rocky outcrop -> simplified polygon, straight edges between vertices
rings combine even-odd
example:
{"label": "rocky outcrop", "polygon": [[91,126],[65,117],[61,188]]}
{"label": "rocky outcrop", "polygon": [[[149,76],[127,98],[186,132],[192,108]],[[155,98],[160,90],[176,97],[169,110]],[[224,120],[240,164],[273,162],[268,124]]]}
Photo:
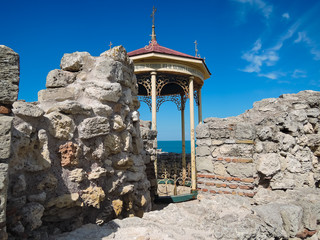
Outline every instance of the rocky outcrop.
{"label": "rocky outcrop", "polygon": [[121,220],[114,220],[102,226],[86,225],[76,231],[58,236],[54,236],[56,240],[94,239],[116,239],[120,240],[139,239],[161,240],[170,239],[174,240],[195,239],[225,240],[236,239],[242,240],[249,239],[258,239],[262,240],[279,239],[304,239],[315,240],[320,238],[318,223],[320,218],[319,212],[320,196],[319,190],[306,189],[302,190],[275,191],[271,193],[265,189],[261,189],[253,199],[229,195],[217,195],[210,198],[200,195],[197,200],[181,203],[172,204],[159,211],[150,212],[144,215],[143,218],[129,218]]}
{"label": "rocky outcrop", "polygon": [[318,188],[320,179],[320,167],[319,163],[320,151],[320,136],[319,132],[320,118],[320,93],[313,91],[303,91],[296,94],[285,94],[276,99],[267,99],[254,103],[253,108],[238,116],[223,119],[215,118],[207,118],[197,128],[197,164],[199,188],[203,191],[214,194],[235,194],[253,197],[259,187],[267,188],[273,190],[285,190],[303,188]]}
{"label": "rocky outcrop", "polygon": [[9,159],[11,155],[12,133],[12,126],[13,118],[11,114],[12,104],[16,101],[18,96],[19,74],[19,55],[9,48],[0,44],[0,239],[7,239],[6,226],[6,208],[8,185],[9,180],[8,177],[9,166],[8,168]]}
{"label": "rocky outcrop", "polygon": [[[46,89],[40,91],[38,95],[39,102],[29,103],[20,100],[13,103],[14,118],[7,116],[0,116],[0,136],[2,144],[0,150],[0,157],[10,160],[8,165],[0,165],[0,171],[6,172],[9,168],[9,177],[7,215],[7,230],[12,238],[46,239],[49,234],[73,230],[86,223],[94,223],[101,224],[114,218],[122,218],[130,216],[141,216],[151,209],[150,186],[145,169],[150,160],[143,147],[140,131],[137,94],[137,83],[133,71],[133,65],[127,56],[124,48],[120,46],[103,53],[97,58],[83,51],[64,55],[61,61],[61,69],[52,70],[47,77]],[[7,176],[4,172],[0,191],[6,190]],[[10,141],[11,137],[14,150],[10,156]],[[8,134],[11,130],[11,124],[13,124],[12,137]]]}

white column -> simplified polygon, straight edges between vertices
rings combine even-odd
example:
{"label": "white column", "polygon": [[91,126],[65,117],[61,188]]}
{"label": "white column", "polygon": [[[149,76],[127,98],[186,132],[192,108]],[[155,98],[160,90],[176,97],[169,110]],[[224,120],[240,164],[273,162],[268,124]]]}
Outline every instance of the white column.
{"label": "white column", "polygon": [[151,86],[152,102],[152,130],[157,130],[156,119],[156,74],[158,73],[154,72],[151,72]]}
{"label": "white column", "polygon": [[189,81],[189,92],[190,112],[190,132],[191,152],[191,178],[192,190],[196,190],[197,188],[196,169],[195,150],[195,142],[194,123],[194,76],[190,76]]}
{"label": "white column", "polygon": [[181,107],[182,105],[181,114],[181,124],[182,142],[182,171],[183,175],[182,176],[183,180],[183,184],[185,183],[186,175],[186,161],[185,144],[185,119],[183,103],[184,99],[183,98],[184,95],[181,95]]}
{"label": "white column", "polygon": [[198,91],[198,104],[199,102],[198,109],[198,123],[201,124],[202,122],[202,102],[201,91],[201,87]]}

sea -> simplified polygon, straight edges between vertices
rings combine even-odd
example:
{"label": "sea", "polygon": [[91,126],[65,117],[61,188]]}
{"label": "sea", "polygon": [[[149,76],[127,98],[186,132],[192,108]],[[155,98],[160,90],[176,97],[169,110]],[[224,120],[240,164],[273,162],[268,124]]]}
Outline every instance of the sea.
{"label": "sea", "polygon": [[[182,153],[182,141],[162,141],[158,140],[158,149],[162,149],[163,152],[169,152]],[[191,153],[191,150],[190,141],[185,140],[186,149],[186,153]]]}

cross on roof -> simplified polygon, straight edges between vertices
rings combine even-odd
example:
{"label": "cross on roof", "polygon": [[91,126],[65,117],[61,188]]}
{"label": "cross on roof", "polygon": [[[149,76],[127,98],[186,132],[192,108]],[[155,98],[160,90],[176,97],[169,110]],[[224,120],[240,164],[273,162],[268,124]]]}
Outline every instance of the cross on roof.
{"label": "cross on roof", "polygon": [[151,16],[153,20],[152,21],[154,26],[155,14],[155,13],[157,9],[153,6],[153,10]]}
{"label": "cross on roof", "polygon": [[110,48],[110,50],[112,45],[113,45],[111,41],[110,40],[110,44],[108,45]]}
{"label": "cross on roof", "polygon": [[195,45],[195,57],[198,57],[198,51],[197,46],[198,44],[196,39],[194,43]]}

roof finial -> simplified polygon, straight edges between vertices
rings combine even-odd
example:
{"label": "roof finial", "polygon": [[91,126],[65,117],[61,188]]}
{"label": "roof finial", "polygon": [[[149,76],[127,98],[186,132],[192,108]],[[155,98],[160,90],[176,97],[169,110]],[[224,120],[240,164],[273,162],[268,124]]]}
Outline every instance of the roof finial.
{"label": "roof finial", "polygon": [[155,13],[157,9],[153,6],[153,10],[151,15],[152,19],[152,24],[153,22],[152,29],[152,33],[151,38],[152,36],[151,41],[156,41],[155,27],[154,23],[155,17]]}
{"label": "roof finial", "polygon": [[198,50],[197,46],[198,44],[196,39],[194,43],[195,45],[195,57],[198,57]]}
{"label": "roof finial", "polygon": [[111,50],[112,45],[113,45],[111,41],[110,40],[110,44],[108,45],[110,48]]}

